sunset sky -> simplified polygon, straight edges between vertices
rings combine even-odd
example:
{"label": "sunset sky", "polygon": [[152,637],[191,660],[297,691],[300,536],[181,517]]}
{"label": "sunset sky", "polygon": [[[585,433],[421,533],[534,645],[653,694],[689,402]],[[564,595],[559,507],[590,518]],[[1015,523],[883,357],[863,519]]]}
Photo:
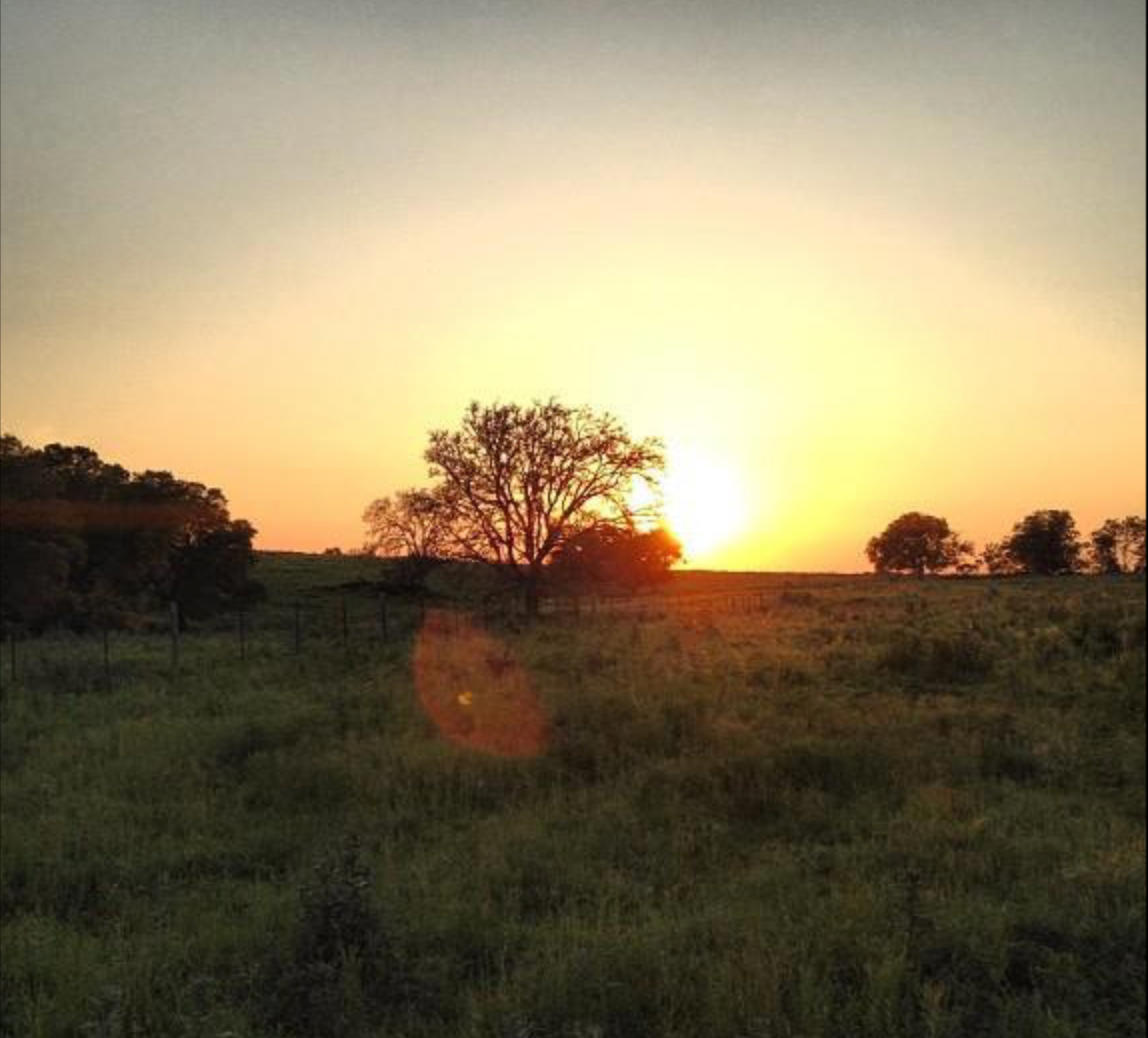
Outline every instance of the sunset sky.
{"label": "sunset sky", "polygon": [[234,513],[256,524],[261,548],[355,547],[362,541],[361,511],[372,498],[424,480],[427,430],[457,424],[468,402],[558,397],[615,413],[635,435],[664,437],[680,489],[734,513],[718,541],[692,553],[695,565],[799,570],[864,569],[864,542],[903,510],[931,510],[982,543],[1037,507],[1069,507],[1084,527],[1145,509],[1145,6],[1142,0],[278,0],[2,0],[2,428],[32,443],[80,442],[131,468],[163,468],[225,489]]}

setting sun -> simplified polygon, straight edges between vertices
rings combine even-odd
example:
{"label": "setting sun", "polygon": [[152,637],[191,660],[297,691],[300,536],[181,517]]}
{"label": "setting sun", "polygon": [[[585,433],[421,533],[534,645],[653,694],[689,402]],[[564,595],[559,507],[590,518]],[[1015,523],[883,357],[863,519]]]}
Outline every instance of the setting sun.
{"label": "setting sun", "polygon": [[665,516],[670,529],[681,541],[687,563],[706,562],[707,556],[721,548],[743,528],[746,514],[745,496],[736,473],[720,458],[695,450],[671,451],[664,483]]}

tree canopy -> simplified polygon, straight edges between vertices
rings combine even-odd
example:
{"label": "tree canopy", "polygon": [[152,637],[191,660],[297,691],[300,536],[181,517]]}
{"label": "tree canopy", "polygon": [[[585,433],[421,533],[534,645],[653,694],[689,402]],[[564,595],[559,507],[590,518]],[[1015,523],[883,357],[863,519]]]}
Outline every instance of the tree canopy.
{"label": "tree canopy", "polygon": [[946,519],[917,512],[909,512],[892,521],[882,534],[871,539],[867,547],[867,556],[878,573],[905,573],[922,576],[928,573],[938,573],[959,568],[972,556],[973,546],[952,530]]}
{"label": "tree canopy", "polygon": [[1071,574],[1079,571],[1081,567],[1083,547],[1074,517],[1067,510],[1040,510],[1029,515],[1015,525],[1012,532],[999,546],[1003,566],[1012,571],[1026,574],[1047,576]]}
{"label": "tree canopy", "polygon": [[1109,519],[1091,535],[1089,547],[1090,562],[1096,572],[1107,574],[1145,573],[1145,553],[1146,523],[1144,517],[1130,516],[1123,519]]}
{"label": "tree canopy", "polygon": [[441,556],[491,564],[517,581],[524,588],[528,611],[536,612],[544,568],[572,538],[597,530],[635,530],[648,515],[633,504],[635,484],[642,480],[655,485],[664,465],[663,445],[656,439],[634,440],[614,417],[584,408],[571,408],[553,399],[526,407],[513,404],[470,405],[458,430],[432,430],[425,455],[433,485],[426,491],[413,491],[369,512],[367,522],[387,535],[376,543],[401,547],[408,556],[420,549],[411,536],[410,521],[417,518],[420,531],[433,532],[433,550]]}
{"label": "tree canopy", "polygon": [[682,559],[682,546],[667,530],[659,528],[647,531],[607,528],[595,528],[569,538],[555,554],[548,575],[554,585],[565,590],[583,592],[606,587],[615,587],[632,593],[668,580],[672,567]]}
{"label": "tree canopy", "polygon": [[145,610],[158,601],[175,601],[185,617],[203,617],[258,597],[260,586],[249,578],[255,530],[247,521],[231,519],[223,492],[158,470],[133,474],[121,466],[103,461],[91,448],[51,444],[41,449],[29,447],[12,435],[0,439],[0,611],[5,621],[40,626],[55,622],[83,625],[98,617],[105,622]]}
{"label": "tree canopy", "polygon": [[451,553],[445,511],[441,509],[434,495],[427,491],[413,488],[373,501],[364,512],[363,520],[367,527],[367,537],[363,548],[366,553],[391,561],[395,565],[399,584],[406,588],[420,589],[430,572]]}

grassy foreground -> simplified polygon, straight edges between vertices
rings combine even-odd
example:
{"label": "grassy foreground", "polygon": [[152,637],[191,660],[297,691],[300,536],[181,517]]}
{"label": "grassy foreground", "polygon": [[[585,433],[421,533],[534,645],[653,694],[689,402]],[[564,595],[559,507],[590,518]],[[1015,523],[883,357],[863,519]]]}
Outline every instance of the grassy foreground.
{"label": "grassy foreground", "polygon": [[[653,602],[641,611],[550,617],[531,628],[475,621],[445,610],[396,627],[387,642],[299,654],[257,651],[241,664],[230,642],[204,634],[179,677],[125,666],[110,689],[62,666],[7,684],[0,700],[2,967],[0,1030],[4,1036],[375,1036],[389,1038],[1119,1038],[1143,1033],[1145,965],[1145,585],[1107,580],[926,582],[738,577],[728,587],[760,596],[733,608],[720,597]],[[281,560],[265,568],[274,612],[348,560]]]}

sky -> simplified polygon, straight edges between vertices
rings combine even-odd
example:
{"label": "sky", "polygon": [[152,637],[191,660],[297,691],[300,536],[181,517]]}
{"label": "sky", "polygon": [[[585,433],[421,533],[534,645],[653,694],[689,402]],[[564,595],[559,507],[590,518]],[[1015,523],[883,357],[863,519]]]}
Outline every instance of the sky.
{"label": "sky", "polygon": [[983,544],[1035,508],[1071,508],[1083,528],[1145,509],[1145,9],[1142,0],[387,0],[2,0],[0,323],[0,423],[28,443],[79,442],[132,469],[159,468],[224,489],[234,514],[254,522],[260,548],[311,550],[362,543],[361,511],[374,498],[424,481],[427,431],[457,425],[468,403],[558,398],[616,414],[633,434],[665,439],[680,512],[717,535],[686,545],[693,564],[730,569],[863,570],[865,542],[904,510],[932,511]]}

